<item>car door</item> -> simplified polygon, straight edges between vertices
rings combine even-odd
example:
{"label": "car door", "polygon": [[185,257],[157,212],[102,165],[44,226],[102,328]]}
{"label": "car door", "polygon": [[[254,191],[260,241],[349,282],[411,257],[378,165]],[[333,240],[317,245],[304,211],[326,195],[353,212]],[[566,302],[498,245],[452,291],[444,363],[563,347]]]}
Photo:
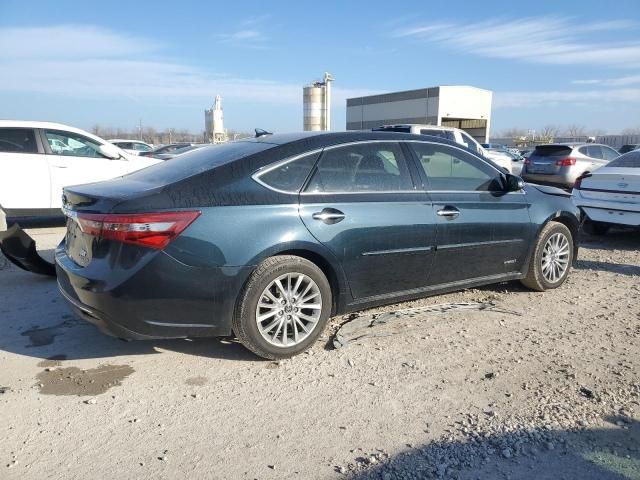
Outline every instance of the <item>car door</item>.
{"label": "car door", "polygon": [[[49,166],[34,128],[24,128],[2,127],[0,131],[0,206],[11,216],[47,214],[40,211],[51,208]],[[22,212],[12,212],[16,210],[22,210]]]}
{"label": "car door", "polygon": [[[399,142],[361,142],[324,149],[299,199],[301,219],[315,238],[331,250],[341,264],[346,274],[353,298],[358,302],[371,297],[388,296],[421,288],[428,284],[433,258],[433,244],[435,237],[433,210],[425,192],[414,187],[415,166],[411,167]],[[409,168],[414,168],[413,176]]]}
{"label": "car door", "polygon": [[58,208],[62,206],[61,197],[63,187],[72,185],[88,183],[110,179],[127,173],[128,167],[128,161],[124,159],[111,160],[99,152],[100,144],[94,140],[74,132],[46,129],[41,132],[51,174],[51,208]]}
{"label": "car door", "polygon": [[444,144],[420,142],[407,142],[413,152],[432,202],[436,224],[436,249],[432,271],[432,281],[436,284],[447,284],[491,277],[496,278],[522,270],[533,231],[524,192],[505,192],[503,188],[503,174],[478,157],[460,148]]}

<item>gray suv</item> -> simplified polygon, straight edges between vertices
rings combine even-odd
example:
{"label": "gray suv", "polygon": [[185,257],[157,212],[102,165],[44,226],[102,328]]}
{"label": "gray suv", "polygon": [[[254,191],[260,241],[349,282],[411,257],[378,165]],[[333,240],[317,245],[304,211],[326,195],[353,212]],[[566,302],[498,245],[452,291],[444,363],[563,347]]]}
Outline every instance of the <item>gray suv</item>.
{"label": "gray suv", "polygon": [[620,154],[607,145],[588,143],[565,143],[561,144],[554,144],[538,145],[525,161],[521,176],[526,182],[551,185],[567,188],[572,188],[577,178],[585,172],[591,172],[617,158]]}

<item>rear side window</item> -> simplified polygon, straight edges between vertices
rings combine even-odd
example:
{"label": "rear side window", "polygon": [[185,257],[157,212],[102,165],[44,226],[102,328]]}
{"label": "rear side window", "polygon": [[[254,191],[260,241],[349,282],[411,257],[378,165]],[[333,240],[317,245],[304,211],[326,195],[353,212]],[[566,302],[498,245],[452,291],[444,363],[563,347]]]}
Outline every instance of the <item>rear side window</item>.
{"label": "rear side window", "polygon": [[34,130],[21,128],[0,128],[0,152],[19,153],[38,153]]}
{"label": "rear side window", "polygon": [[633,151],[623,155],[617,158],[605,166],[609,167],[630,168],[640,168],[640,150],[638,151]]}
{"label": "rear side window", "polygon": [[601,147],[598,145],[591,145],[587,147],[587,156],[592,157],[590,158],[602,159],[603,155]]}
{"label": "rear side window", "polygon": [[613,149],[607,146],[601,146],[602,153],[605,160],[613,160],[619,157],[621,155]]}
{"label": "rear side window", "polygon": [[426,143],[411,143],[410,147],[414,150],[427,177],[429,185],[429,190],[438,191],[492,191],[501,189],[500,176],[497,171],[474,156],[463,151],[446,145]]}
{"label": "rear side window", "polygon": [[140,143],[133,143],[133,149],[137,151],[143,151],[145,152],[150,151],[153,149],[147,145]]}
{"label": "rear side window", "polygon": [[450,136],[449,136],[447,131],[434,129],[421,129],[419,134],[426,135],[442,138],[449,139],[450,139]]}
{"label": "rear side window", "polygon": [[472,139],[469,135],[465,133],[461,133],[463,140],[467,145],[468,148],[474,152],[478,152],[477,144],[476,141]]}
{"label": "rear side window", "polygon": [[388,192],[410,190],[413,186],[406,160],[398,143],[377,143],[357,144],[325,150],[322,155],[306,189],[307,193],[322,193],[326,192],[347,193]]}
{"label": "rear side window", "polygon": [[310,173],[320,153],[316,152],[285,163],[280,164],[266,169],[265,173],[259,173],[256,177],[257,180],[271,188],[290,193],[295,193],[299,192]]}

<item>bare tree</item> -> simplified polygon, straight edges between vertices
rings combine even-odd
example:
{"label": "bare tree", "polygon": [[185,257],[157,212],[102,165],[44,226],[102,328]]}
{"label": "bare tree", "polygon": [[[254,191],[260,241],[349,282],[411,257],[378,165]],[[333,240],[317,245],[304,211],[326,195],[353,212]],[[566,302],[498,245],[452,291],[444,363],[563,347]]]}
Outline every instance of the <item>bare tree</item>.
{"label": "bare tree", "polygon": [[559,134],[560,130],[557,126],[553,125],[546,125],[540,130],[539,135],[545,139],[553,140]]}
{"label": "bare tree", "polygon": [[516,128],[510,128],[502,131],[500,135],[500,137],[505,138],[514,138],[523,137],[527,134],[526,130],[520,128],[514,127]]}
{"label": "bare tree", "polygon": [[585,127],[580,125],[572,124],[573,125],[568,125],[566,128],[566,135],[570,137],[579,137],[584,136],[586,135],[585,131]]}
{"label": "bare tree", "polygon": [[639,127],[629,128],[624,129],[621,133],[623,135],[640,135],[640,125]]}

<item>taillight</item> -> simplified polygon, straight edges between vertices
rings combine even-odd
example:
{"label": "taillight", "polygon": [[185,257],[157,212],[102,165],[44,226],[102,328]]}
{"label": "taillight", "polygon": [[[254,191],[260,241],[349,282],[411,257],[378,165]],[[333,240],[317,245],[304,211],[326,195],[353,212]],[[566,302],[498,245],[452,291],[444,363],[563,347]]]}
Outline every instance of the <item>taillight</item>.
{"label": "taillight", "polygon": [[556,165],[559,166],[571,166],[576,164],[576,158],[574,157],[567,157],[556,161]]}
{"label": "taillight", "polygon": [[137,214],[99,214],[77,213],[77,220],[81,230],[85,233],[93,236],[156,249],[163,249],[176,237],[186,229],[202,212],[196,211],[179,211],[175,212],[143,213]]}
{"label": "taillight", "polygon": [[530,158],[525,157],[523,161],[523,163],[526,165],[528,165],[532,162],[528,159]]}

